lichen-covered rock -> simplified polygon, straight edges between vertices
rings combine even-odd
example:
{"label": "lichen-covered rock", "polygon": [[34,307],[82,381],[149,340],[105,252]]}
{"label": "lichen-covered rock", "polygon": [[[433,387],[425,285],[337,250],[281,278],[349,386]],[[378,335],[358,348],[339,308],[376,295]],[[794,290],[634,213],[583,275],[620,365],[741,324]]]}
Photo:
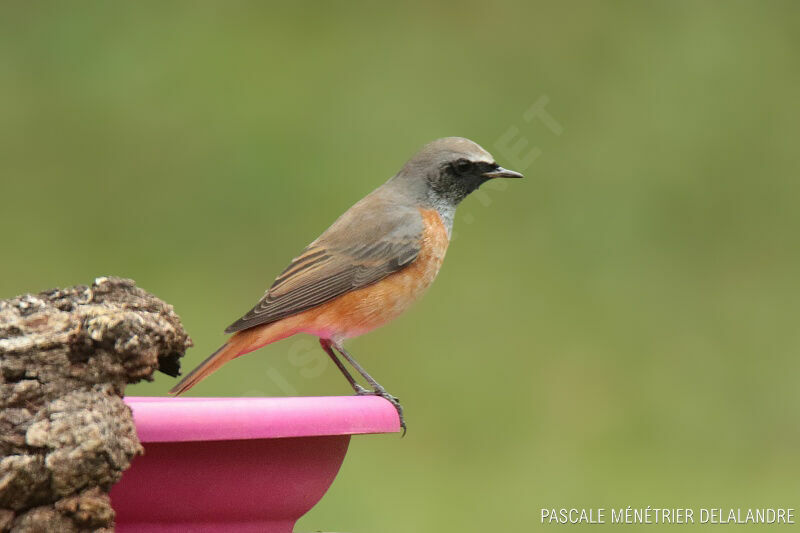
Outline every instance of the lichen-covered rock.
{"label": "lichen-covered rock", "polygon": [[156,369],[175,376],[179,371],[179,359],[192,344],[171,306],[139,288],[132,281],[118,278],[99,278],[89,287],[83,286],[49,291],[0,301],[0,532],[59,532],[112,530],[114,514],[107,493],[141,449],[131,415],[121,398],[127,384],[151,378]]}

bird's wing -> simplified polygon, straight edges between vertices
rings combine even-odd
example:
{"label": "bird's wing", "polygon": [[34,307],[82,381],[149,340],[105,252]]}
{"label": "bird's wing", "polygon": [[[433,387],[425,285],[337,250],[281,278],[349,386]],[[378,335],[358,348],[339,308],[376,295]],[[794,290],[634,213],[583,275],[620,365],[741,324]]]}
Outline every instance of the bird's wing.
{"label": "bird's wing", "polygon": [[424,225],[419,209],[400,207],[370,195],[350,209],[316,240],[309,245],[280,275],[256,306],[224,331],[230,333],[273,322],[319,305],[347,292],[372,284],[412,263],[420,251]]}

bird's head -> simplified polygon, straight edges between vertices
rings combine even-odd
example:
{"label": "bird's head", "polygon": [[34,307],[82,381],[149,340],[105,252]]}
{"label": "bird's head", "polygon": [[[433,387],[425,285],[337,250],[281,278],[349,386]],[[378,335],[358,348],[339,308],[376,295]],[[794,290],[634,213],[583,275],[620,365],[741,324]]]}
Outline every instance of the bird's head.
{"label": "bird's head", "polygon": [[420,182],[435,202],[442,202],[455,206],[486,181],[497,178],[523,178],[522,174],[500,167],[489,153],[473,141],[459,137],[448,137],[433,141],[425,146],[409,160],[398,175],[398,178],[405,178]]}

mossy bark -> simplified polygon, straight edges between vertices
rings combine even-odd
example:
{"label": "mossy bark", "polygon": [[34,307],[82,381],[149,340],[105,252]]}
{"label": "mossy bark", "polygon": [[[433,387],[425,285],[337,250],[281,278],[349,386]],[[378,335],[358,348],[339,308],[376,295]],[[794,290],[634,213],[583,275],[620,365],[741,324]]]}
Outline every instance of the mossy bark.
{"label": "mossy bark", "polygon": [[113,530],[114,516],[107,493],[136,455],[142,453],[129,408],[121,401],[127,384],[151,378],[156,369],[177,376],[180,358],[192,343],[171,306],[139,288],[130,279],[98,278],[92,285],[53,290],[0,301],[0,532],[65,532]]}

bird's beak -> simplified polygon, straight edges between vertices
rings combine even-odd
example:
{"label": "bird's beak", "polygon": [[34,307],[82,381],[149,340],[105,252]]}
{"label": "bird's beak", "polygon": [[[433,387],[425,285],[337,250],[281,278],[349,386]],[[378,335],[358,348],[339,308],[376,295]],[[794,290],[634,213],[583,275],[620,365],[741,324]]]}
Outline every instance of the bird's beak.
{"label": "bird's beak", "polygon": [[499,167],[482,175],[488,178],[521,178],[525,177],[522,174],[512,170],[505,169],[501,167]]}

